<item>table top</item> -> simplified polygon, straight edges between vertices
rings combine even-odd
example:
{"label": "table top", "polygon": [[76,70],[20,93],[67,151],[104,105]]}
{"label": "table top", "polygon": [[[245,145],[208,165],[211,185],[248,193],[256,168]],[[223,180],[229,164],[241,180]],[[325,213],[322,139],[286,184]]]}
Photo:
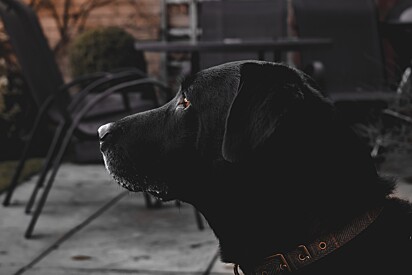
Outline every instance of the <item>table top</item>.
{"label": "table top", "polygon": [[394,19],[390,20],[388,20],[381,23],[383,24],[395,26],[412,26],[412,21],[392,20]]}
{"label": "table top", "polygon": [[380,25],[381,28],[384,32],[384,34],[391,35],[391,33],[389,32],[396,31],[411,31],[412,29],[412,22],[410,21],[390,20],[383,22]]}
{"label": "table top", "polygon": [[266,40],[251,40],[227,39],[220,41],[164,41],[142,42],[140,41],[135,43],[135,49],[145,51],[152,51],[157,52],[161,51],[176,52],[182,51],[186,52],[217,51],[221,52],[224,51],[252,51],[275,50],[301,50],[314,48],[327,47],[332,46],[332,40],[328,38],[278,38],[280,39]]}

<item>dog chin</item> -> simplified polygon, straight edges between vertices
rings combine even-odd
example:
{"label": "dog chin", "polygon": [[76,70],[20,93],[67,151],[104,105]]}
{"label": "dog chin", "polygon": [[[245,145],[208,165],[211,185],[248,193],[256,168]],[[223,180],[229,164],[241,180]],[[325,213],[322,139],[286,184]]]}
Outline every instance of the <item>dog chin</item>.
{"label": "dog chin", "polygon": [[115,164],[103,153],[103,158],[106,169],[109,173],[120,186],[132,192],[146,192],[164,201],[168,201],[174,199],[169,191],[168,186],[165,181],[155,177],[143,175],[140,173],[135,173],[132,168],[130,171],[125,171],[124,167],[121,169],[117,169]]}

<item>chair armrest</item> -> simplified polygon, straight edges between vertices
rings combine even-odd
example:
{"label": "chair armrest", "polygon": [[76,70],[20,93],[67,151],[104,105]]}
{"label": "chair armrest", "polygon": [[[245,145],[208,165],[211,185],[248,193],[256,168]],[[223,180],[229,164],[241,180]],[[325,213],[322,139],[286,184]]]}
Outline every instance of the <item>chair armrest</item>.
{"label": "chair armrest", "polygon": [[323,91],[324,85],[325,69],[324,64],[320,61],[314,61],[309,64],[308,64],[304,67],[303,71],[307,74],[313,79],[310,80],[315,82],[316,83],[311,83],[318,89]]}
{"label": "chair armrest", "polygon": [[111,73],[105,72],[96,72],[98,73],[94,73],[80,76],[63,85],[59,88],[59,93],[66,91],[74,86],[89,82],[94,81],[102,77],[104,77],[110,74]]}
{"label": "chair armrest", "polygon": [[143,77],[149,77],[148,74],[139,69],[135,67],[119,67],[121,68],[117,68],[109,71],[111,73],[117,73],[125,71],[134,71],[137,73],[135,74],[140,74],[142,78]]}
{"label": "chair armrest", "polygon": [[60,86],[56,93],[51,94],[47,96],[47,97],[42,103],[39,108],[38,112],[40,116],[44,116],[43,115],[53,103],[56,99],[56,97],[57,97],[71,88],[75,86],[86,82],[95,81],[95,80],[105,76],[109,74],[105,72],[97,72],[99,73],[95,73],[86,75],[76,78],[69,82],[64,84],[65,85]]}
{"label": "chair armrest", "polygon": [[412,117],[410,117],[406,115],[400,113],[390,109],[386,109],[381,112],[385,115],[388,115],[389,117],[394,118],[400,121],[405,123],[412,124]]}
{"label": "chair armrest", "polygon": [[140,75],[142,77],[147,77],[147,74],[140,70],[136,68],[132,67],[125,67],[123,68],[119,68],[112,70],[108,72],[98,72],[84,75],[80,76],[61,86],[59,89],[60,92],[66,91],[71,88],[77,85],[79,85],[87,82],[91,82],[103,77],[105,77],[111,74],[116,74],[122,72],[129,71],[133,71],[136,75]]}
{"label": "chair armrest", "polygon": [[73,112],[76,108],[76,106],[84,100],[88,94],[89,94],[100,88],[104,85],[110,84],[113,82],[118,81],[125,78],[131,77],[142,78],[142,72],[137,69],[129,69],[131,70],[126,70],[115,73],[109,73],[98,79],[92,82],[84,88],[77,93],[72,99],[67,109],[69,112]]}
{"label": "chair armrest", "polygon": [[141,86],[147,84],[151,84],[165,90],[169,89],[166,84],[158,80],[151,78],[141,79],[133,80],[121,83],[111,87],[105,90],[98,94],[89,101],[80,109],[73,113],[74,115],[72,118],[72,123],[70,126],[71,130],[74,130],[77,126],[82,118],[98,103],[105,98],[115,93],[120,92],[127,88]]}

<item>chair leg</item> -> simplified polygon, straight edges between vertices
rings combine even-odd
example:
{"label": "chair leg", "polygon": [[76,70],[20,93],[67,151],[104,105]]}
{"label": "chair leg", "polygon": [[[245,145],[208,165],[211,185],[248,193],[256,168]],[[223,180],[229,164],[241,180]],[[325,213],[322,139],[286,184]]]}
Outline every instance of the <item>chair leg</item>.
{"label": "chair leg", "polygon": [[155,202],[153,206],[155,208],[161,208],[163,204],[161,200],[159,198],[155,198]]}
{"label": "chair leg", "polygon": [[144,200],[145,200],[145,204],[147,208],[152,208],[153,206],[151,199],[150,194],[149,194],[145,192],[143,192]]}
{"label": "chair leg", "polygon": [[154,198],[155,202],[152,201],[152,198],[150,194],[146,192],[143,192],[143,195],[145,202],[146,207],[150,209],[151,208],[160,208],[162,205],[162,201],[160,199]]}
{"label": "chair leg", "polygon": [[[199,211],[195,208],[194,207],[194,212],[197,225],[199,229],[200,230],[204,230],[204,226],[203,219]],[[181,206],[181,202],[179,200],[175,200],[175,204],[178,208],[179,207]]]}
{"label": "chair leg", "polygon": [[204,225],[202,217],[200,213],[197,209],[194,208],[196,221],[198,226],[199,230],[204,230]]}
{"label": "chair leg", "polygon": [[3,206],[7,206],[10,205],[10,202],[15,189],[17,187],[21,173],[25,165],[28,155],[28,153],[32,143],[32,139],[31,139],[26,142],[25,147],[23,151],[23,153],[15,170],[11,181],[7,189],[7,192],[5,198],[3,202]]}
{"label": "chair leg", "polygon": [[44,114],[44,110],[38,113],[35,119],[33,126],[30,131],[28,139],[25,144],[23,151],[18,164],[15,170],[11,181],[7,190],[7,192],[4,200],[3,203],[4,206],[8,206],[10,203],[13,193],[19,182],[19,179],[23,170],[26,161],[29,155],[29,152],[32,146],[34,138]]}
{"label": "chair leg", "polygon": [[53,183],[66,150],[68,146],[75,128],[77,124],[71,126],[66,133],[58,151],[54,160],[52,169],[51,174],[45,186],[42,194],[37,204],[32,217],[28,226],[25,233],[25,238],[29,238],[32,237],[33,230],[40,215],[44,206]]}
{"label": "chair leg", "polygon": [[48,157],[45,161],[42,168],[39,178],[34,187],[30,197],[27,203],[25,209],[25,213],[29,215],[36,199],[38,192],[43,185],[44,181],[45,181],[46,177],[51,165],[51,157]]}
{"label": "chair leg", "polygon": [[61,122],[58,126],[54,135],[50,146],[45,159],[43,165],[39,178],[34,188],[27,204],[26,203],[25,213],[28,214],[30,213],[33,205],[37,196],[37,194],[39,190],[43,185],[45,181],[48,172],[50,168],[58,146],[58,144],[61,138],[63,133],[66,126],[64,122]]}

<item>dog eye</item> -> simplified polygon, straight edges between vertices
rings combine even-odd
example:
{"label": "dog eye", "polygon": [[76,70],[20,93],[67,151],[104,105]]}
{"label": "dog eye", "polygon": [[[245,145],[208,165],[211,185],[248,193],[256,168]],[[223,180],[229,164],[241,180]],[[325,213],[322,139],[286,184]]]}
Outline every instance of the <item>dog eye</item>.
{"label": "dog eye", "polygon": [[183,94],[182,98],[179,103],[177,107],[178,109],[181,108],[179,109],[184,109],[188,108],[191,104],[189,100],[188,100],[184,94]]}
{"label": "dog eye", "polygon": [[184,108],[185,108],[189,107],[191,103],[190,102],[185,96],[183,99],[183,103],[182,103]]}

